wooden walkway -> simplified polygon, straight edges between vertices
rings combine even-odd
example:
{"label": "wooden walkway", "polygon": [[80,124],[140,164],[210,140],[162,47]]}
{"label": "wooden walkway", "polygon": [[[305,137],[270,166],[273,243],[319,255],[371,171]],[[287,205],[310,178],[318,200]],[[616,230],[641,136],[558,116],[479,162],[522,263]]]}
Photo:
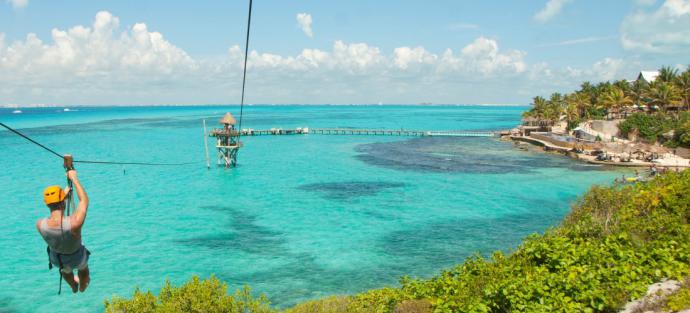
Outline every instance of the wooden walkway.
{"label": "wooden walkway", "polygon": [[308,134],[331,135],[353,135],[376,136],[397,136],[420,137],[426,136],[447,137],[492,137],[499,136],[502,132],[480,131],[431,131],[411,130],[399,129],[401,130],[385,129],[366,129],[344,128],[316,128],[312,129],[308,128],[286,129],[275,128],[268,130],[263,130],[243,129],[240,133],[244,136],[279,135],[303,135]]}

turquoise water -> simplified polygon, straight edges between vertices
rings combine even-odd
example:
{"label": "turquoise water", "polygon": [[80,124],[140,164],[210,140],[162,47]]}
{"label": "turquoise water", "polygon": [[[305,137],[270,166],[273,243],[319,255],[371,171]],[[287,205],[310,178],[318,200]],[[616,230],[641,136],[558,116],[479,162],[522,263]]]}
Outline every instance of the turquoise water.
{"label": "turquoise water", "polygon": [[[0,312],[37,312],[52,311],[97,312],[103,309],[103,299],[116,295],[129,296],[135,287],[157,290],[167,277],[177,284],[194,275],[216,275],[234,288],[248,283],[279,307],[330,294],[346,294],[393,284],[403,275],[427,278],[475,253],[515,247],[524,236],[556,224],[567,213],[570,203],[593,184],[607,184],[620,173],[557,156],[515,149],[513,144],[490,138],[416,138],[369,136],[327,136],[323,135],[244,137],[238,168],[231,170],[204,167],[202,118],[214,125],[228,107],[128,107],[82,108],[67,113],[59,109],[24,109],[22,115],[0,108],[0,119],[62,153],[73,153],[77,159],[199,163],[180,167],[111,166],[80,164],[76,167],[92,201],[83,235],[91,252],[92,283],[85,294],[57,296],[57,273],[48,271],[44,243],[35,230],[34,222],[49,213],[42,203],[41,192],[46,185],[65,183],[60,159],[5,131],[0,131],[0,157],[2,161],[0,199],[6,214],[1,220],[0,257]],[[256,129],[279,127],[362,127],[449,130],[488,130],[513,128],[525,107],[445,106],[245,106],[244,126]]]}

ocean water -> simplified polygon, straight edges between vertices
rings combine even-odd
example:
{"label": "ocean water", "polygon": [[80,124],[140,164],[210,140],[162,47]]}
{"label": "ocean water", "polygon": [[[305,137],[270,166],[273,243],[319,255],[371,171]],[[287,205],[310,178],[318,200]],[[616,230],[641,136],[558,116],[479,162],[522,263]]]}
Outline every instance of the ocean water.
{"label": "ocean water", "polygon": [[[400,276],[429,277],[471,255],[514,248],[526,235],[556,225],[568,211],[570,204],[593,184],[608,184],[621,172],[577,162],[564,157],[516,149],[513,144],[492,138],[419,138],[372,136],[333,136],[319,135],[244,137],[238,168],[228,170],[216,167],[211,146],[212,169],[204,167],[202,118],[214,127],[224,111],[238,112],[238,107],[206,107],[81,107],[65,113],[61,108],[23,109],[23,114],[12,114],[12,109],[0,109],[0,120],[62,153],[71,153],[78,159],[156,162],[197,162],[183,167],[159,167],[77,164],[78,173],[92,201],[83,233],[85,245],[92,251],[90,265],[93,281],[85,294],[57,293],[57,270],[48,271],[44,243],[35,230],[34,221],[49,214],[40,197],[44,186],[66,182],[60,159],[8,132],[0,130],[0,200],[5,215],[0,221],[0,312],[39,312],[54,311],[97,312],[103,310],[103,300],[115,295],[130,296],[135,287],[157,291],[166,279],[179,284],[195,274],[205,277],[214,274],[234,289],[248,283],[256,293],[265,293],[277,308],[331,294],[347,294],[385,286],[395,286]],[[249,106],[245,107],[244,126],[256,129],[279,127],[360,127],[396,129],[469,130],[509,129],[518,123],[524,107],[457,106]]]}

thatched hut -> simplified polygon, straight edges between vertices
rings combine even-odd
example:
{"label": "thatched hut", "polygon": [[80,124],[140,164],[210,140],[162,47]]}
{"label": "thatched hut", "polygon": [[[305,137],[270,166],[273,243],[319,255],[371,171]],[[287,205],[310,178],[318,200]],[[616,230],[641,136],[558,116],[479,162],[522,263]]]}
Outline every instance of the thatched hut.
{"label": "thatched hut", "polygon": [[223,125],[223,129],[215,129],[211,131],[209,135],[216,138],[216,147],[218,150],[218,165],[223,164],[227,167],[234,167],[236,164],[236,157],[238,149],[242,146],[239,140],[240,133],[235,128],[237,121],[231,113],[226,113],[218,122]]}
{"label": "thatched hut", "polygon": [[523,117],[522,120],[522,125],[518,127],[520,131],[523,135],[528,135],[532,132],[550,132],[554,123],[553,121],[541,119],[533,117]]}
{"label": "thatched hut", "polygon": [[220,119],[219,123],[224,125],[224,127],[225,129],[234,128],[234,127],[237,123],[237,121],[236,120],[232,114],[228,112]]}

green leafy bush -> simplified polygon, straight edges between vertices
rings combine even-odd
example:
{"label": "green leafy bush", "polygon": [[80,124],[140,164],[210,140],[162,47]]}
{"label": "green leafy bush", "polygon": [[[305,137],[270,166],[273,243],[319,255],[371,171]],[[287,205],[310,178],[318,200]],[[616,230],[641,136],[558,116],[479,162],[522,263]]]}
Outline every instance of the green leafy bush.
{"label": "green leafy bush", "polygon": [[652,114],[640,113],[635,113],[626,118],[626,120],[620,123],[618,127],[623,136],[627,136],[636,130],[639,133],[640,137],[652,142],[656,142],[659,137],[673,128],[673,122],[668,115],[661,113]]}
{"label": "green leafy bush", "polygon": [[680,290],[675,293],[667,298],[666,309],[675,312],[690,309],[690,278],[685,280],[685,281]]}
{"label": "green leafy bush", "polygon": [[606,108],[596,107],[591,106],[586,108],[586,112],[585,116],[587,116],[591,119],[597,120],[601,120],[605,119],[606,115]]}
{"label": "green leafy bush", "polygon": [[658,113],[650,115],[645,113],[636,113],[630,116],[618,125],[621,134],[627,137],[635,131],[643,138],[650,142],[660,141],[663,134],[673,131],[673,137],[663,142],[664,145],[671,148],[675,148],[680,146],[690,148],[690,112],[685,111],[675,115],[671,115],[663,113]]}
{"label": "green leafy bush", "polygon": [[670,145],[673,148],[680,146],[690,148],[690,112],[682,112],[678,117],[676,124],[674,128],[674,137]]}
{"label": "green leafy bush", "polygon": [[209,313],[222,312],[241,313],[250,312],[263,313],[274,312],[270,307],[267,299],[263,296],[254,299],[248,287],[236,291],[234,295],[227,295],[227,284],[221,282],[213,276],[205,280],[200,280],[198,276],[193,276],[191,280],[179,287],[172,286],[167,280],[157,297],[149,291],[143,292],[137,289],[131,299],[120,298],[116,296],[110,301],[105,300],[105,311],[111,313],[159,313],[188,312]]}

